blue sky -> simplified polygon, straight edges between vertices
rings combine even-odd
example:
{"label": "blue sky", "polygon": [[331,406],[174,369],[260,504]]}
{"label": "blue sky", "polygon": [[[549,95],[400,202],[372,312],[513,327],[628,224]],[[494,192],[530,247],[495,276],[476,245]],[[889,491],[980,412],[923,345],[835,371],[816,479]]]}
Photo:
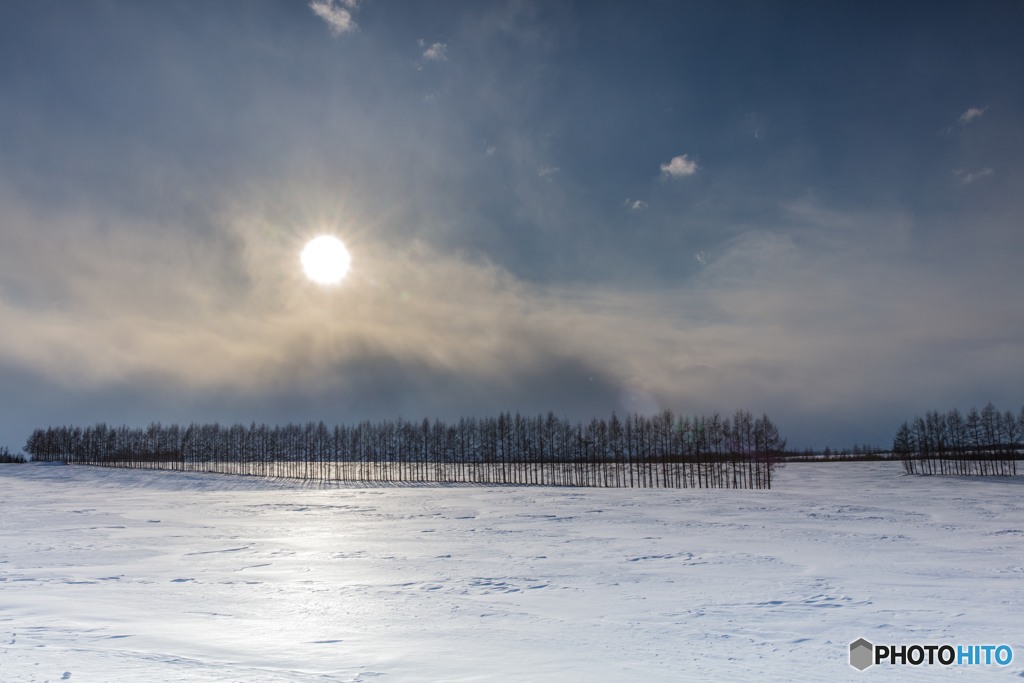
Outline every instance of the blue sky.
{"label": "blue sky", "polygon": [[[130,3],[109,1],[6,3],[0,9],[0,270],[0,443],[17,449],[34,426],[87,422],[353,420],[553,411],[583,420],[617,411],[768,412],[797,447],[889,442],[897,424],[919,412],[994,403],[1016,412],[1024,401],[1024,306],[1020,305],[1024,150],[1024,9],[1018,3],[650,3],[283,1]],[[303,278],[297,257],[308,238],[336,234],[352,251],[353,271],[339,287],[325,289]]]}

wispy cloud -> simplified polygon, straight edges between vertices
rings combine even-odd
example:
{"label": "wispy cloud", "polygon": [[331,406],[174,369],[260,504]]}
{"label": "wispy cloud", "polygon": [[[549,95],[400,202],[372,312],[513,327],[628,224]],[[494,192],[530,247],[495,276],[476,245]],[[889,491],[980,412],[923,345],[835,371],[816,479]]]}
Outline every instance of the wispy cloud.
{"label": "wispy cloud", "polygon": [[673,157],[669,163],[662,164],[660,168],[663,176],[676,178],[684,176],[693,175],[699,168],[695,160],[690,159],[688,155],[684,155]]}
{"label": "wispy cloud", "polygon": [[987,110],[988,106],[979,108],[975,107],[971,107],[960,116],[955,125],[950,125],[944,128],[940,134],[948,136],[951,135],[957,126],[964,126],[981,117]]}
{"label": "wispy cloud", "polygon": [[[447,49],[447,43],[435,42],[428,47],[423,53],[423,57],[428,60],[437,61],[447,61],[446,51]],[[421,46],[425,45],[424,41],[420,40],[419,42]]]}
{"label": "wispy cloud", "polygon": [[958,121],[959,125],[964,125],[982,116],[988,108],[988,106],[980,108],[970,108],[962,114]]}
{"label": "wispy cloud", "polygon": [[752,135],[757,141],[764,141],[765,121],[765,117],[755,112],[749,112],[745,118],[745,127],[748,133]]}
{"label": "wispy cloud", "polygon": [[309,5],[313,12],[327,23],[334,35],[338,35],[356,30],[357,26],[352,17],[352,12],[358,9],[358,0],[313,0]]}
{"label": "wispy cloud", "polygon": [[543,178],[560,171],[559,167],[540,167],[537,172],[539,177]]}
{"label": "wispy cloud", "polygon": [[[140,234],[138,221],[55,213],[39,216],[0,205],[2,224],[16,228],[0,254],[0,272],[17,286],[0,295],[0,321],[19,334],[0,335],[0,366],[17,367],[78,391],[120,386],[156,386],[165,394],[311,395],[330,390],[340,405],[362,410],[371,396],[389,417],[399,405],[412,414],[439,414],[441,401],[451,411],[479,411],[503,404],[550,407],[576,373],[611,391],[625,390],[676,410],[710,410],[765,406],[792,430],[889,396],[883,409],[910,409],[920,392],[951,397],[959,386],[994,386],[1018,379],[1023,311],[1013,305],[1013,288],[990,287],[990,303],[1005,315],[977,306],[975,292],[1005,275],[1008,259],[965,263],[957,270],[901,260],[900,217],[838,215],[806,203],[796,208],[803,221],[832,229],[807,231],[813,240],[755,231],[693,256],[703,266],[690,283],[647,289],[611,282],[606,286],[537,285],[489,262],[410,240],[397,249],[368,237],[348,241],[354,255],[354,271],[339,289],[327,292],[305,280],[297,263],[303,235],[268,228],[262,211],[246,206],[219,218],[221,239],[185,239],[178,226],[153,224]],[[575,388],[574,411],[608,406],[584,403],[593,392]],[[52,245],[45,254],[32,250],[43,233]],[[964,348],[977,355],[978,362],[963,362]]]}
{"label": "wispy cloud", "polygon": [[648,203],[642,200],[634,200],[627,198],[624,203],[631,211],[641,211],[648,208]]}
{"label": "wispy cloud", "polygon": [[994,170],[990,168],[984,168],[980,170],[972,173],[967,173],[962,169],[953,169],[952,173],[954,177],[958,178],[960,186],[967,185],[987,176],[994,174]]}

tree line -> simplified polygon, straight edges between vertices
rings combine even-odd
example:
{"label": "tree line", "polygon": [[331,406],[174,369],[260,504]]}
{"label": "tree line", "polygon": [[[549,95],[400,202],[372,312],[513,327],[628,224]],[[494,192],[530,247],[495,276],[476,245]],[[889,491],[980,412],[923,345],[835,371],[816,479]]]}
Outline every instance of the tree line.
{"label": "tree line", "polygon": [[26,461],[25,457],[19,454],[14,454],[10,453],[9,448],[5,446],[0,448],[0,464],[25,463]]}
{"label": "tree line", "polygon": [[1024,407],[1016,417],[1011,411],[1000,413],[990,401],[980,412],[974,407],[965,415],[955,408],[946,413],[927,411],[924,418],[917,416],[910,422],[904,422],[898,429],[894,438],[893,451],[902,459],[906,473],[978,475],[1014,475],[1024,429]]}
{"label": "tree line", "polygon": [[102,423],[89,427],[64,426],[33,430],[24,449],[33,459],[118,467],[168,469],[327,480],[419,481],[662,488],[770,488],[772,472],[787,444],[766,414],[756,419],[750,412],[737,411],[731,421],[718,415],[688,417],[665,411],[654,417],[631,415],[575,423],[550,413],[533,418],[506,412],[496,417],[460,418],[457,422],[389,420],[329,427],[322,423],[276,425],[152,424],[146,428],[112,427]]}

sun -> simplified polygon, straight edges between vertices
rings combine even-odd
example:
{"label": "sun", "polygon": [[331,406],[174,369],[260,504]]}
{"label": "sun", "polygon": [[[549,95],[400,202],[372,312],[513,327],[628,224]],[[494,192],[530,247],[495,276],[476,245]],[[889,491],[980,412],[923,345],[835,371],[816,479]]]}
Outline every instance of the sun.
{"label": "sun", "polygon": [[301,254],[301,262],[306,274],[311,280],[323,285],[336,284],[342,280],[348,272],[351,262],[351,256],[343,243],[338,239],[332,236],[320,236],[307,243]]}

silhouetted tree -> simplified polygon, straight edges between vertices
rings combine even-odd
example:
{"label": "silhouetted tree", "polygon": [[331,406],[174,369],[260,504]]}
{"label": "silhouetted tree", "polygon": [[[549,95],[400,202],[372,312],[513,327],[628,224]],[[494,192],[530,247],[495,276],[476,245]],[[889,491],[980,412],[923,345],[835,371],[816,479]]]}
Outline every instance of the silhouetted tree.
{"label": "silhouetted tree", "polygon": [[965,417],[955,408],[943,415],[935,411],[927,412],[924,420],[916,416],[911,424],[904,422],[898,430],[894,442],[893,450],[903,461],[907,473],[977,475],[1015,475],[1020,437],[1024,423],[1024,408],[1016,419],[1011,412],[1000,413],[990,401],[981,412],[972,407]]}
{"label": "silhouetted tree", "polygon": [[[772,470],[786,444],[766,414],[755,421],[749,412],[737,411],[732,422],[719,416],[674,416],[669,410],[652,417],[628,414],[622,421],[614,413],[609,421],[595,418],[586,424],[558,418],[552,413],[531,418],[507,412],[494,417],[464,418],[450,425],[440,420],[413,423],[402,419],[329,428],[323,422],[277,426],[258,424],[166,426],[156,422],[143,429],[113,428],[101,423],[88,428],[62,427],[33,430],[24,449],[35,459],[118,467],[174,469],[248,475],[292,477],[325,480],[440,481],[595,486],[734,488],[770,488]],[[1001,416],[997,422],[1005,432],[1007,423]]]}

